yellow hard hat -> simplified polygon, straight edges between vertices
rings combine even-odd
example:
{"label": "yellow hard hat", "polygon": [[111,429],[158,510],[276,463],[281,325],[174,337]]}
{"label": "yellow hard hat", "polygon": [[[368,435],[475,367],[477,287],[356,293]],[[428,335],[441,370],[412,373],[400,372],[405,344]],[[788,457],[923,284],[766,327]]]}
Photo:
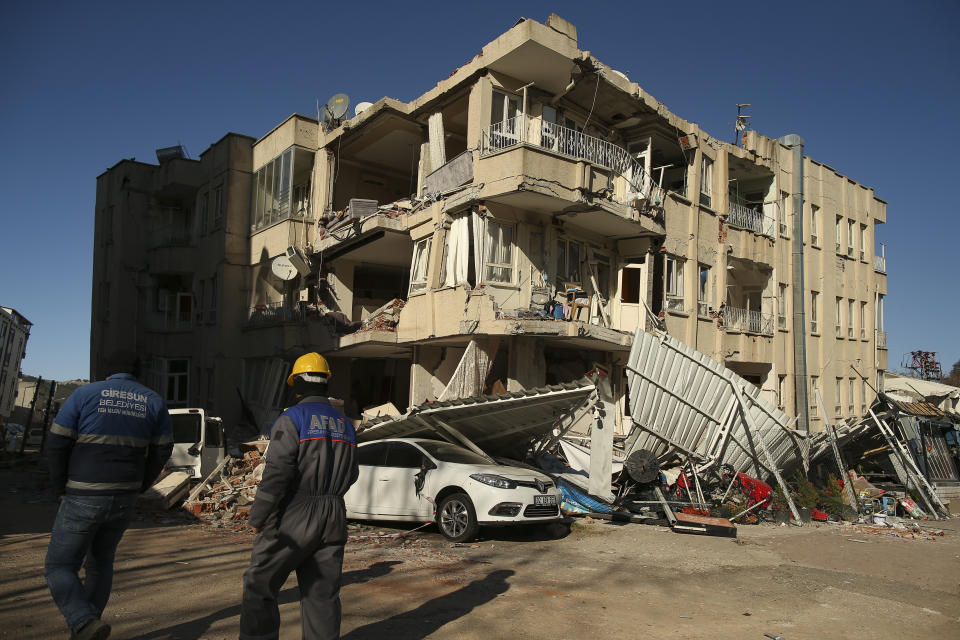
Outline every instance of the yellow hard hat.
{"label": "yellow hard hat", "polygon": [[332,374],[326,359],[321,355],[315,352],[311,352],[300,356],[295,362],[291,372],[287,379],[287,386],[293,386],[295,376],[306,373],[313,373],[325,375],[329,378]]}

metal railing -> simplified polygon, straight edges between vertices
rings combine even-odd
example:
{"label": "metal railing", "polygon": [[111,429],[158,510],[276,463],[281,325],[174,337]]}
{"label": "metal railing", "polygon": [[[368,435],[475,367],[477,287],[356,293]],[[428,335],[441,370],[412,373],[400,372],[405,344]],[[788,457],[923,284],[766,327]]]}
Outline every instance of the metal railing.
{"label": "metal railing", "polygon": [[252,306],[248,309],[246,324],[250,326],[263,326],[277,324],[302,322],[308,318],[316,318],[321,316],[315,305],[302,302],[295,303],[292,307],[281,302],[274,302]]}
{"label": "metal railing", "polygon": [[774,334],[774,318],[773,314],[752,310],[743,309],[726,306],[723,310],[723,323],[726,330],[732,332],[752,333],[771,336]]}
{"label": "metal railing", "polygon": [[885,274],[887,273],[886,268],[886,261],[884,255],[874,255],[874,271]]}
{"label": "metal railing", "polygon": [[523,144],[527,144],[578,160],[583,160],[610,170],[626,179],[630,189],[641,197],[649,197],[652,183],[643,166],[623,147],[577,130],[548,122],[519,115],[491,125],[483,130],[481,135],[480,152],[481,157]]}
{"label": "metal railing", "polygon": [[752,231],[755,233],[769,237],[773,237],[774,233],[774,219],[739,203],[731,202],[729,206],[729,214],[727,220],[727,225]]}
{"label": "metal railing", "polygon": [[875,333],[876,339],[876,347],[879,349],[887,349],[887,336],[886,332],[877,330]]}

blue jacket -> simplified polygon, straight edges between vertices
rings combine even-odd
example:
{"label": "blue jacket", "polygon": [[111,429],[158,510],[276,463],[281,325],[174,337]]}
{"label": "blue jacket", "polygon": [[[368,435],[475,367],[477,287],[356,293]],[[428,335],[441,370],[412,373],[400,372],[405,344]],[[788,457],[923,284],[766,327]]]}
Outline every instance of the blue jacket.
{"label": "blue jacket", "polygon": [[173,447],[172,426],[166,406],[161,397],[128,374],[115,374],[100,382],[96,382],[80,387],[68,398],[49,430],[46,448],[52,484],[57,493],[104,495],[145,491],[154,481],[171,455]]}
{"label": "blue jacket", "polygon": [[357,479],[359,470],[358,465],[355,430],[350,419],[330,405],[326,397],[308,396],[279,416],[272,427],[270,444],[266,454],[266,465],[250,515],[249,524],[259,529],[273,515],[281,515],[296,494],[313,497],[324,496],[342,497]]}

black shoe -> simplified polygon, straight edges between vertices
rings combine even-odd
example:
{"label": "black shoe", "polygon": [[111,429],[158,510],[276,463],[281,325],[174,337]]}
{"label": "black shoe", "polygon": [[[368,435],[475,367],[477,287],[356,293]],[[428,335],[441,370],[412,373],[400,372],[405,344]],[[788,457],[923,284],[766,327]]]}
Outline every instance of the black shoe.
{"label": "black shoe", "polygon": [[75,631],[71,636],[72,640],[106,640],[109,636],[111,632],[111,628],[109,624],[105,623],[98,619],[94,618],[83,626],[79,631]]}

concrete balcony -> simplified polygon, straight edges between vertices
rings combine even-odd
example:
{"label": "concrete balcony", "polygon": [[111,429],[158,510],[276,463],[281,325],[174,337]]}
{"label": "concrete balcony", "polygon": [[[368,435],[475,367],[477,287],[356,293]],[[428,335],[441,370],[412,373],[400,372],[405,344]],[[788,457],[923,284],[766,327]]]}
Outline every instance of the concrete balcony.
{"label": "concrete balcony", "polygon": [[726,221],[729,226],[752,231],[757,234],[770,238],[774,238],[776,221],[763,213],[732,201],[729,206],[728,216]]}
{"label": "concrete balcony", "polygon": [[885,255],[874,255],[874,271],[878,273],[885,274],[887,273]]}

